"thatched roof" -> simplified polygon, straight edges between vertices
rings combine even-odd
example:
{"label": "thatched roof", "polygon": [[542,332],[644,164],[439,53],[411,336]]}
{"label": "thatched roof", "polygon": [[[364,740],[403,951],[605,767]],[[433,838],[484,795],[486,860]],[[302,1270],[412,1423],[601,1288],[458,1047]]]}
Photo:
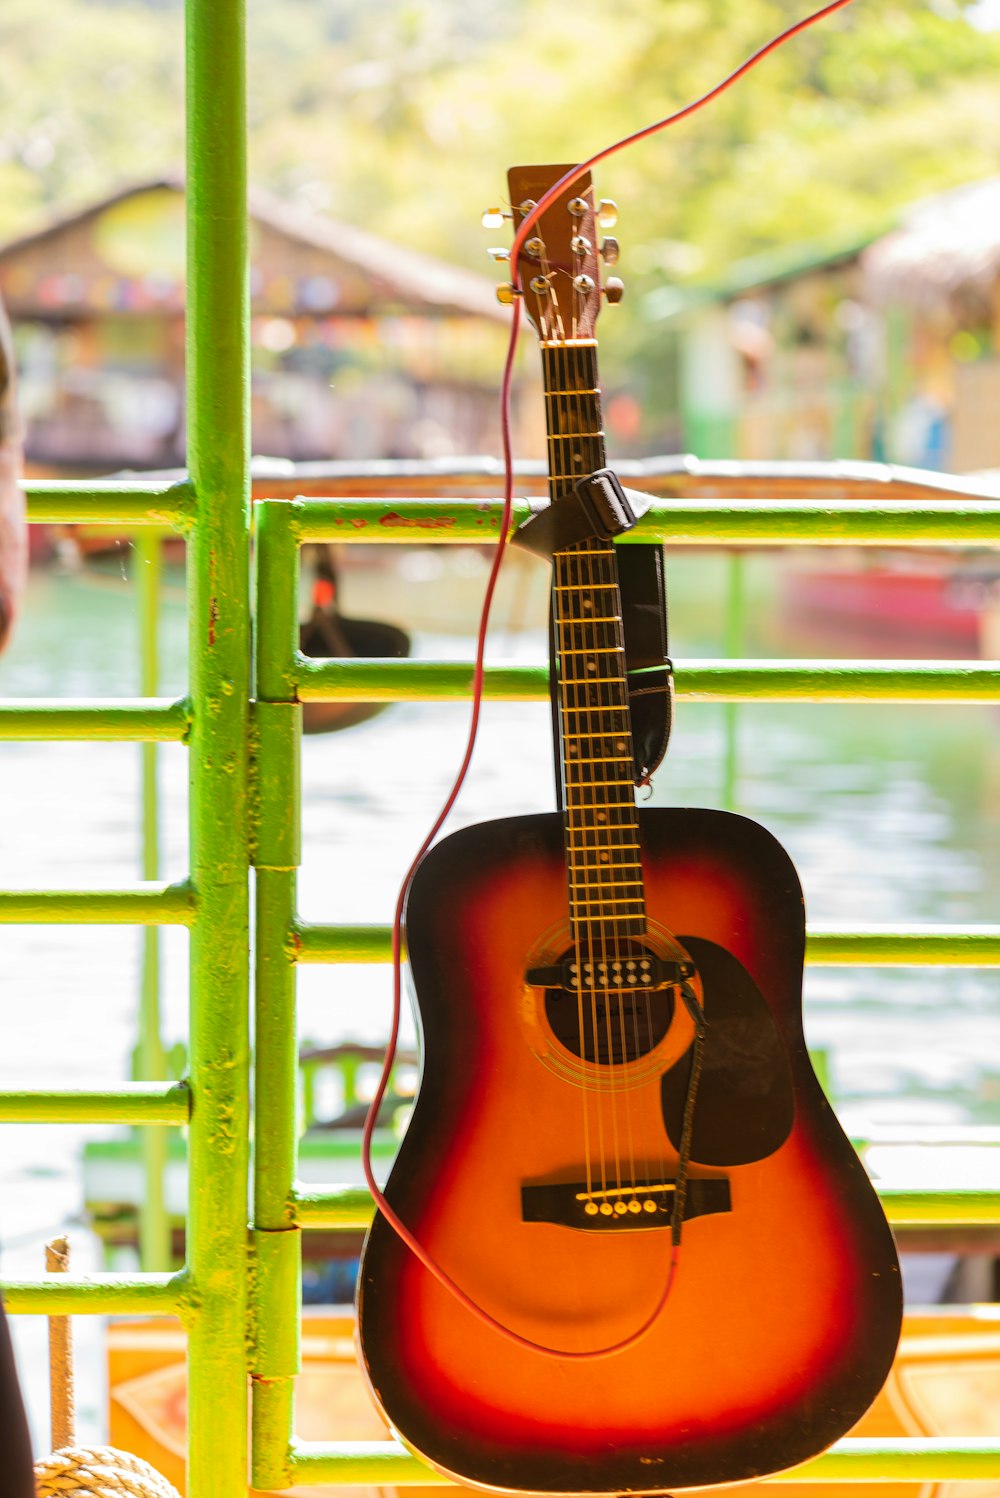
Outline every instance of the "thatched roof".
{"label": "thatched roof", "polygon": [[899,227],[870,246],[861,256],[866,291],[873,301],[902,300],[929,306],[946,302],[959,293],[983,293],[1000,275],[1000,177],[991,177],[922,201],[907,211]]}

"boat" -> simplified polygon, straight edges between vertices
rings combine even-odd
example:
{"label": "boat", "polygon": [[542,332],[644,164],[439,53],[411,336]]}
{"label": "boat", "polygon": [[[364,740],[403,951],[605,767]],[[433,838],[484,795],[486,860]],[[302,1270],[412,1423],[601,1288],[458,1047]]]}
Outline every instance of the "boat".
{"label": "boat", "polygon": [[[340,588],[339,573],[332,547],[318,546],[307,549],[313,553],[312,613],[300,626],[300,651],[313,658],[350,658],[354,657],[405,658],[410,654],[410,635],[400,627],[380,620],[356,619],[341,613],[339,605]],[[390,704],[377,702],[305,702],[303,710],[303,731],[309,734],[330,732],[348,728],[372,718]]]}

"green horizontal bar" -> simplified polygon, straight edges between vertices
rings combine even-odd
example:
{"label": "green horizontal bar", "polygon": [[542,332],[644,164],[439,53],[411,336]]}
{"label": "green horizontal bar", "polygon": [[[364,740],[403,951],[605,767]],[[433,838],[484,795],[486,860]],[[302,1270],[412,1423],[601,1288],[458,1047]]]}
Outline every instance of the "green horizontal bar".
{"label": "green horizontal bar", "polygon": [[182,1125],[188,1122],[190,1110],[190,1092],[186,1083],[139,1082],[111,1089],[0,1090],[0,1122],[61,1123],[83,1122]]}
{"label": "green horizontal bar", "polygon": [[[298,696],[300,700],[380,702],[398,700],[448,701],[469,697],[472,689],[473,668],[471,663],[385,659],[343,662],[339,660],[314,660],[296,653],[295,664]],[[549,672],[545,667],[494,666],[485,668],[485,694],[493,700],[520,701],[537,700],[548,696]]]}
{"label": "green horizontal bar", "polygon": [[[847,1438],[810,1462],[764,1481],[777,1483],[806,1482],[901,1480],[927,1481],[990,1480],[1000,1479],[1000,1441],[996,1437],[980,1438],[922,1437],[892,1438]],[[448,1484],[451,1480],[434,1471],[395,1442],[378,1443],[356,1442],[338,1444],[300,1443],[293,1449],[290,1462],[292,1482],[363,1486]]]}
{"label": "green horizontal bar", "polygon": [[895,701],[900,702],[945,701],[973,703],[1000,699],[1000,666],[996,663],[964,662],[852,661],[807,660],[799,661],[746,660],[733,662],[701,660],[684,662],[676,668],[677,693],[689,700],[734,702],[771,701],[804,701],[838,703]]}
{"label": "green horizontal bar", "polygon": [[[1000,1191],[974,1188],[910,1189],[884,1187],[875,1183],[888,1219],[894,1226],[919,1224],[939,1226],[978,1225],[1000,1226]],[[372,1200],[366,1189],[352,1187],[332,1187],[326,1190],[296,1190],[293,1205],[294,1221],[303,1229],[328,1229],[349,1231],[367,1227],[373,1216]]]}
{"label": "green horizontal bar", "polygon": [[849,931],[817,928],[809,928],[806,951],[807,961],[816,966],[867,965],[889,966],[908,965],[963,967],[1000,967],[1000,926],[967,927],[959,925],[903,928],[871,925]]}
{"label": "green horizontal bar", "polygon": [[316,1483],[340,1486],[453,1485],[450,1479],[439,1474],[396,1442],[387,1440],[383,1442],[347,1442],[335,1444],[297,1442],[289,1457],[289,1476],[293,1485]]}
{"label": "green horizontal bar", "polygon": [[184,531],[195,519],[195,500],[193,487],[188,480],[167,483],[64,481],[29,480],[23,485],[27,498],[28,521],[35,523],[64,523],[136,526],[157,525]]}
{"label": "green horizontal bar", "polygon": [[384,925],[327,925],[298,923],[292,933],[289,945],[289,953],[297,963],[306,964],[347,963],[356,964],[385,963],[391,961],[391,927]]}
{"label": "green horizontal bar", "polygon": [[[358,541],[366,544],[399,542],[481,544],[498,540],[502,515],[502,504],[496,500],[402,498],[396,499],[345,498],[297,500],[288,515],[298,542],[331,541]],[[530,517],[531,509],[526,498],[514,500],[514,527]]]}
{"label": "green horizontal bar", "polygon": [[168,742],[186,740],[190,728],[191,712],[189,703],[165,698],[144,698],[125,701],[110,699],[99,700],[39,699],[0,700],[0,740],[71,740]]}
{"label": "green horizontal bar", "polygon": [[86,924],[191,925],[196,917],[193,889],[188,882],[171,884],[150,882],[120,889],[84,890],[0,890],[0,924]]}
{"label": "green horizontal bar", "polygon": [[294,1190],[293,1213],[295,1224],[304,1229],[331,1229],[354,1230],[367,1228],[374,1215],[373,1201],[367,1189],[352,1187],[335,1187],[325,1191]]}
{"label": "green horizontal bar", "polygon": [[[803,660],[792,663],[785,660],[693,660],[674,663],[677,695],[685,699],[717,702],[800,701],[839,703],[895,701],[993,702],[1000,698],[1000,667],[979,662],[924,662]],[[382,702],[396,700],[450,701],[465,698],[472,694],[472,663],[450,661],[372,660],[315,660],[296,654],[297,692],[301,700]],[[550,692],[547,666],[493,665],[485,667],[485,695],[492,700],[515,701],[545,700]]]}
{"label": "green horizontal bar", "polygon": [[[816,501],[656,501],[642,519],[619,541],[704,545],[757,545],[774,546],[832,544],[871,546],[898,545],[970,546],[1000,543],[1000,503],[986,500],[945,500],[916,502]],[[501,502],[469,499],[371,499],[350,498],[298,500],[289,518],[300,541],[417,542],[483,543],[498,538],[502,514]],[[515,499],[514,527],[532,513],[527,499]]]}
{"label": "green horizontal bar", "polygon": [[0,1282],[5,1310],[20,1314],[70,1315],[83,1314],[180,1314],[187,1302],[185,1274],[160,1273],[108,1274],[89,1276],[58,1275],[42,1280]]}
{"label": "green horizontal bar", "polygon": [[876,1181],[876,1187],[889,1221],[895,1226],[907,1224],[921,1224],[941,1226],[974,1225],[1000,1226],[1000,1191],[974,1188],[952,1188],[937,1190],[914,1190],[884,1186]]}
{"label": "green horizontal bar", "polygon": [[980,1438],[944,1437],[878,1437],[844,1439],[808,1463],[767,1480],[775,1483],[806,1482],[904,1480],[929,1481],[994,1480],[1000,1477],[1000,1441],[995,1437]]}
{"label": "green horizontal bar", "polygon": [[[910,928],[868,925],[850,931],[810,927],[807,935],[806,958],[812,964],[824,966],[870,965],[1000,967],[1000,926],[915,926]],[[326,925],[315,923],[297,923],[288,946],[293,959],[300,964],[352,963],[383,963],[391,961],[391,928],[387,925]]]}

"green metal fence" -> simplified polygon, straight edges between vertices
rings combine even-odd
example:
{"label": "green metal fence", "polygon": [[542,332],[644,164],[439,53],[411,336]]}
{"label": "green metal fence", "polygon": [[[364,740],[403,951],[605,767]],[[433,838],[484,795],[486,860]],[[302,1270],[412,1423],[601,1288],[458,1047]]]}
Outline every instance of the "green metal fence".
{"label": "green metal fence", "polygon": [[[303,700],[453,699],[469,694],[471,667],[453,662],[315,662],[298,653],[296,606],[300,544],[323,539],[483,541],[498,534],[499,504],[407,498],[264,500],[256,509],[256,682],[251,683],[250,482],[249,458],[244,0],[187,0],[188,338],[189,477],[178,483],[29,484],[30,520],[112,525],[139,533],[170,527],[187,537],[191,684],[185,701],[0,702],[0,738],[183,741],[190,752],[190,877],[171,886],[150,877],[126,889],[2,890],[0,923],[183,924],[190,932],[190,1077],[183,1084],[143,1081],[111,1089],[0,1093],[0,1121],[133,1123],[189,1127],[189,1197],[186,1265],[179,1273],[100,1274],[4,1284],[12,1313],[178,1314],[189,1341],[189,1492],[193,1498],[237,1498],[248,1482],[247,1379],[252,1383],[252,1474],[257,1487],[280,1488],[296,1483],[420,1485],[441,1480],[394,1443],[303,1444],[294,1437],[293,1392],[299,1361],[301,1232],[317,1228],[355,1230],[371,1216],[367,1194],[349,1189],[303,1190],[295,1179],[295,977],[299,963],[385,962],[389,952],[389,928],[304,924],[295,909],[299,837],[298,748]],[[918,474],[895,500],[875,478],[814,469],[807,483],[769,481],[786,499],[701,500],[705,477],[695,470],[649,482],[673,498],[654,507],[633,537],[682,544],[994,545],[1000,538],[1000,505]],[[678,694],[705,701],[1000,700],[1000,668],[987,663],[679,662]],[[794,1474],[794,1479],[1000,1479],[1000,1440],[847,1440]],[[810,962],[1000,966],[1000,926],[810,931]],[[1000,1192],[895,1192],[885,1202],[895,1222],[1000,1224]],[[535,667],[491,668],[487,693],[508,700],[542,698],[548,689],[542,662]],[[251,994],[257,1010],[252,1219],[249,1019]],[[761,493],[761,477],[729,470],[724,493]],[[254,870],[257,967],[253,986],[249,971],[251,866]]]}

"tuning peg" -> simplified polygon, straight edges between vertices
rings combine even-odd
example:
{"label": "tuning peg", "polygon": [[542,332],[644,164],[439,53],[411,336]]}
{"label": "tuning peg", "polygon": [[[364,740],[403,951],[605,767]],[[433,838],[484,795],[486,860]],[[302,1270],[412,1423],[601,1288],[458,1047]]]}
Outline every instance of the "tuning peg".
{"label": "tuning peg", "polygon": [[512,283],[501,283],[496,290],[496,296],[498,301],[503,305],[511,305],[514,301],[516,297],[523,295]]}
{"label": "tuning peg", "polygon": [[601,199],[597,206],[597,216],[598,222],[602,228],[610,229],[615,227],[618,217],[618,208],[616,203],[609,199]]}
{"label": "tuning peg", "polygon": [[602,289],[609,305],[614,305],[620,303],[624,294],[624,283],[619,277],[609,277]]}
{"label": "tuning peg", "polygon": [[618,262],[620,250],[619,241],[615,238],[606,235],[601,245],[600,253],[605,264],[610,265],[614,265]]}
{"label": "tuning peg", "polygon": [[491,207],[483,212],[481,219],[482,228],[499,228],[503,226],[505,220],[511,219],[512,215],[504,213],[500,207]]}
{"label": "tuning peg", "polygon": [[508,248],[504,247],[492,247],[487,250],[487,254],[496,262],[505,262],[510,260],[510,252]]}

